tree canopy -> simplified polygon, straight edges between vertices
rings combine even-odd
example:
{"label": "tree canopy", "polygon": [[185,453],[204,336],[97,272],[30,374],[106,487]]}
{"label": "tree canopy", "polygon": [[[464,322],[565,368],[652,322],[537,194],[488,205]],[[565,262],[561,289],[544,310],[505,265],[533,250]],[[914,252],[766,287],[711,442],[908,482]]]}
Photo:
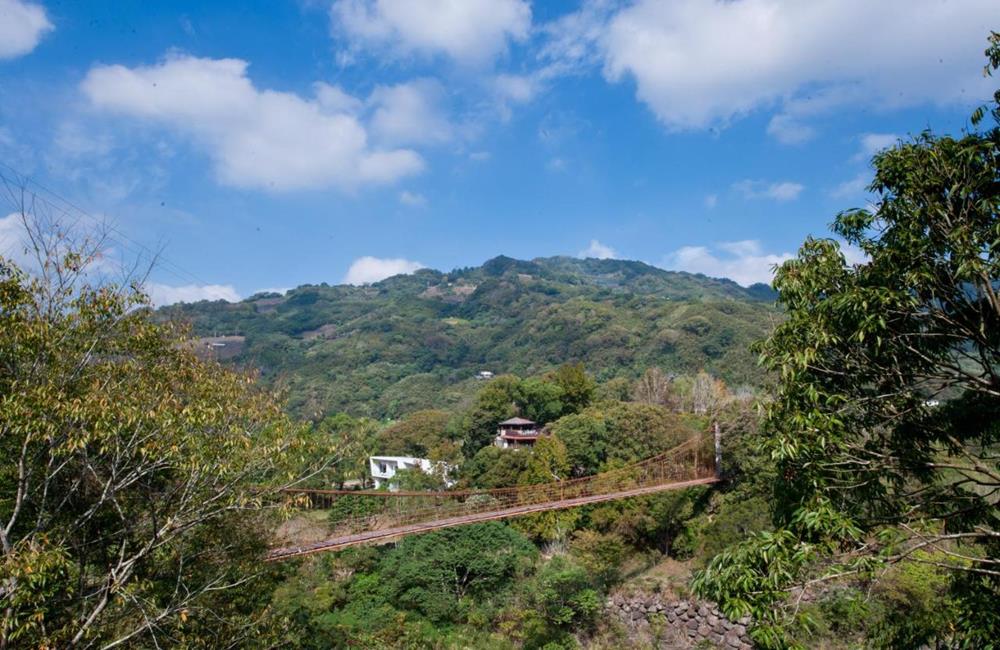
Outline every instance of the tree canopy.
{"label": "tree canopy", "polygon": [[[777,531],[760,535],[720,555],[699,578],[698,587],[734,612],[751,611],[763,621],[758,640],[773,646],[795,642],[784,633],[780,604],[793,584],[846,575],[874,576],[887,565],[917,563],[945,569],[960,606],[954,625],[954,641],[972,648],[994,643],[1000,624],[997,607],[981,606],[1000,597],[1000,464],[1000,124],[952,138],[926,132],[875,156],[872,189],[878,198],[873,207],[839,213],[832,230],[864,253],[865,261],[850,265],[835,240],[808,239],[797,256],[780,267],[774,284],[789,317],[760,348],[763,363],[781,379],[767,413],[768,448],[778,465],[774,489]],[[994,33],[988,53],[992,72],[1000,63],[1000,35]],[[917,645],[949,631],[935,630],[912,642]],[[977,122],[989,113],[977,111]]]}
{"label": "tree canopy", "polygon": [[255,387],[254,378],[199,359],[177,330],[150,322],[143,294],[132,287],[93,282],[93,265],[101,250],[99,241],[75,246],[57,230],[43,229],[24,216],[34,239],[38,265],[26,271],[0,257],[0,457],[0,585],[0,645],[61,646],[182,644],[194,647],[229,647],[259,629],[264,602],[233,594],[262,571],[258,562],[267,542],[266,516],[259,506],[289,477],[305,472],[299,462],[315,454],[304,429],[291,424],[272,395]]}

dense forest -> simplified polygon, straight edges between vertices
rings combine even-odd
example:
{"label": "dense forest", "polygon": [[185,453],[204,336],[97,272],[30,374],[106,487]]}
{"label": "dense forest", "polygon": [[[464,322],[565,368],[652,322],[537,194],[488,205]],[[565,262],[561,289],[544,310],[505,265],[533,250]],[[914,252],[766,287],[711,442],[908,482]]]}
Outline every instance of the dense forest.
{"label": "dense forest", "polygon": [[[521,517],[506,523],[493,522],[443,530],[400,541],[397,545],[357,549],[306,559],[275,592],[274,608],[284,626],[285,642],[295,647],[462,647],[529,648],[614,647],[647,643],[683,643],[687,640],[665,629],[652,636],[634,636],[606,624],[603,607],[609,592],[656,592],[664,597],[690,594],[686,581],[690,571],[749,531],[768,528],[769,514],[763,490],[766,463],[751,450],[750,442],[758,434],[751,393],[731,394],[723,382],[705,373],[673,378],[654,367],[632,382],[617,378],[598,384],[581,364],[566,364],[550,372],[526,378],[506,374],[480,384],[470,404],[457,410],[419,410],[387,425],[379,421],[340,414],[320,420],[314,429],[341,443],[338,467],[315,478],[313,485],[324,486],[366,476],[369,453],[411,455],[447,462],[455,488],[508,488],[588,476],[641,461],[703,434],[716,422],[725,432],[725,454],[731,489],[697,488]],[[345,495],[327,511],[300,513],[282,525],[283,544],[328,538],[349,517],[378,515],[381,501]],[[498,423],[517,412],[544,424],[548,433],[528,449],[502,449],[492,444]],[[441,472],[399,471],[398,486],[405,490],[442,490],[446,486]]]}
{"label": "dense forest", "polygon": [[443,273],[426,269],[366,286],[303,286],[283,294],[259,294],[239,303],[208,302],[164,308],[159,316],[191,324],[194,335],[225,342],[226,348],[214,348],[227,359],[260,370],[269,383],[285,388],[291,413],[312,419],[338,412],[375,417],[396,417],[417,409],[451,407],[470,397],[477,387],[473,377],[481,370],[532,376],[568,362],[584,361],[600,380],[621,376],[633,379],[653,365],[673,374],[693,374],[703,369],[734,385],[760,385],[762,376],[748,345],[764,337],[780,318],[773,291],[765,285],[744,288],[731,281],[666,271],[638,262],[557,257],[524,261],[499,256],[478,267]]}

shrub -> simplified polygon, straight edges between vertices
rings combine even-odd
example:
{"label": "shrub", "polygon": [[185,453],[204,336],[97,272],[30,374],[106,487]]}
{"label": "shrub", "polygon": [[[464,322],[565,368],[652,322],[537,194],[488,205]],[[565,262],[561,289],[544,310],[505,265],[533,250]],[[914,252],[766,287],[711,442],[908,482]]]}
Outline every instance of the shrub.
{"label": "shrub", "polygon": [[383,499],[353,495],[345,495],[336,499],[328,512],[328,521],[331,526],[336,526],[358,517],[364,517],[376,515],[384,509],[385,503]]}

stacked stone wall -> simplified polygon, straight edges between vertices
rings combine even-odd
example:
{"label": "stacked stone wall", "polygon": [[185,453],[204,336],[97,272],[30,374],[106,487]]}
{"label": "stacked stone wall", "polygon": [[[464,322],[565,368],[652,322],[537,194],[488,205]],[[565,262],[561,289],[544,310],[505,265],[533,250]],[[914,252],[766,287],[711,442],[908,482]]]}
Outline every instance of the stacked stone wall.
{"label": "stacked stone wall", "polygon": [[723,650],[749,650],[754,648],[747,631],[749,619],[745,618],[734,622],[725,617],[714,604],[702,601],[680,600],[664,600],[655,595],[616,595],[607,600],[605,608],[609,616],[623,625],[630,634],[658,639],[662,648],[702,647],[706,644]]}

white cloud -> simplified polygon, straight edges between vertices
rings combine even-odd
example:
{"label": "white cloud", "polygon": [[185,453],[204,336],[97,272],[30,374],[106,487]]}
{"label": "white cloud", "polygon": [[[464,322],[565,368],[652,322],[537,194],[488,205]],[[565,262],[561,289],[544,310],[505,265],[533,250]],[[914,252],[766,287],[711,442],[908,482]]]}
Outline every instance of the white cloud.
{"label": "white cloud", "polygon": [[238,302],[241,298],[232,285],[198,285],[194,284],[175,286],[152,282],[145,284],[145,290],[154,306],[158,307],[181,302],[190,303],[205,300],[213,301],[222,300],[230,302]]}
{"label": "white cloud", "polygon": [[698,129],[723,124],[760,108],[777,107],[785,117],[771,123],[771,133],[787,142],[803,141],[812,132],[801,120],[850,101],[878,107],[979,100],[991,86],[980,74],[988,26],[1000,22],[1000,4],[993,0],[955,0],[948,2],[925,0],[810,0],[740,0],[730,1],[680,0],[639,0],[614,13],[596,37],[592,25],[578,31],[577,40],[561,44],[559,51],[565,53],[590,39],[600,53],[608,80],[635,79],[637,95],[669,129]]}
{"label": "white cloud", "polygon": [[492,79],[492,90],[494,97],[495,107],[501,119],[505,122],[509,120],[513,113],[512,107],[529,103],[542,91],[548,81],[554,76],[556,71],[550,66],[545,66],[529,74],[500,74]]}
{"label": "white cloud", "polygon": [[491,159],[492,155],[489,151],[476,151],[470,153],[469,156],[470,159],[477,162],[483,162],[487,161]]}
{"label": "white cloud", "polygon": [[558,157],[552,157],[546,164],[547,170],[554,172],[562,172],[566,171],[567,167],[567,162],[564,158]]}
{"label": "white cloud", "polygon": [[774,115],[768,124],[767,133],[783,144],[787,144],[792,145],[801,144],[810,140],[815,136],[815,129],[803,123],[788,113]]}
{"label": "white cloud", "polygon": [[733,256],[740,257],[747,257],[761,254],[761,249],[759,241],[755,240],[741,240],[730,242],[721,242],[716,246],[721,250]]}
{"label": "white cloud", "polygon": [[353,96],[347,92],[341,87],[323,82],[316,82],[313,86],[315,96],[317,101],[325,111],[340,113],[356,114],[360,112],[364,104],[361,100]]}
{"label": "white cloud", "polygon": [[32,51],[46,34],[54,29],[46,14],[44,7],[38,4],[16,0],[0,0],[0,59],[7,59],[22,56]]}
{"label": "white cloud", "polygon": [[733,184],[732,188],[748,199],[769,199],[782,202],[796,200],[805,187],[801,184],[789,181],[773,182],[746,179]]}
{"label": "white cloud", "polygon": [[581,135],[588,131],[595,131],[593,125],[587,120],[572,110],[551,110],[539,121],[537,134],[540,141],[552,149],[559,149],[563,145],[579,139]]}
{"label": "white cloud", "polygon": [[[108,281],[121,282],[128,279],[129,265],[124,264],[111,233],[106,231],[100,221],[92,215],[80,214],[70,219],[49,205],[40,202],[34,206],[39,210],[36,214],[11,213],[0,219],[0,255],[18,266],[21,271],[31,274],[39,274],[41,270],[40,262],[45,260],[44,248],[55,256],[63,255],[71,250],[88,256],[80,273],[81,277],[96,286]],[[143,260],[136,258],[131,262],[140,264]]]}
{"label": "white cloud", "polygon": [[895,146],[901,139],[899,135],[891,133],[866,133],[859,138],[860,142],[860,150],[858,154],[859,158],[867,160],[880,151],[887,148]]}
{"label": "white cloud", "polygon": [[578,253],[578,257],[583,258],[610,259],[619,257],[617,251],[613,248],[602,243],[596,239],[592,239],[588,247]]}
{"label": "white cloud", "polygon": [[394,145],[409,144],[428,144],[446,142],[453,137],[453,129],[441,109],[444,91],[440,83],[432,79],[420,79],[391,86],[379,86],[372,92],[369,103],[375,107],[370,123],[372,132],[382,143]]}
{"label": "white cloud", "polygon": [[173,55],[157,65],[129,68],[119,65],[92,67],[80,87],[95,109],[164,124],[189,137],[212,158],[218,180],[227,185],[281,191],[331,186],[350,191],[363,184],[390,183],[423,170],[423,159],[411,149],[375,149],[369,146],[366,130],[357,117],[345,111],[345,93],[335,93],[330,85],[317,88],[318,99],[304,99],[297,94],[257,89],[247,76],[247,62],[237,59],[208,59]]}
{"label": "white cloud", "polygon": [[24,270],[33,263],[32,257],[26,252],[27,234],[22,217],[19,213],[12,213],[0,219],[0,256],[12,261]]}
{"label": "white cloud", "polygon": [[[32,215],[27,216],[27,227],[22,213],[14,212],[0,219],[0,255],[15,264],[23,271],[29,273],[36,273],[40,270],[38,253],[29,230],[57,255],[68,251],[67,243],[76,239],[82,248],[88,241],[79,235],[84,234],[80,229],[47,219],[42,220]],[[94,253],[83,270],[84,274],[96,279],[109,274],[121,272],[121,267],[113,258],[115,251],[108,245]],[[81,216],[80,221],[86,227],[97,226],[89,216]],[[48,206],[40,206],[43,211],[48,212]]]}
{"label": "white cloud", "polygon": [[868,263],[870,259],[866,253],[861,249],[851,244],[844,242],[840,242],[841,253],[843,254],[848,265],[854,266]]}
{"label": "white cloud", "polygon": [[427,205],[427,200],[425,196],[419,193],[416,193],[404,190],[399,196],[399,202],[404,205],[412,207],[423,207]]}
{"label": "white cloud", "polygon": [[565,14],[538,27],[545,37],[539,56],[559,70],[565,72],[572,72],[590,64],[600,63],[599,45],[607,29],[607,24],[618,4],[615,0],[584,0],[578,11]]}
{"label": "white cloud", "polygon": [[819,116],[829,113],[849,103],[857,105],[868,105],[871,101],[871,94],[856,84],[833,84],[826,87],[810,89],[808,94],[794,96],[784,99],[779,113],[773,115],[768,124],[767,133],[783,144],[790,145],[802,144],[814,138],[817,133],[817,128],[807,123]]}
{"label": "white cloud", "polygon": [[717,205],[718,201],[718,196],[715,194],[710,194],[705,196],[704,200],[704,204],[706,208],[710,209],[714,209]]}
{"label": "white cloud", "polygon": [[[509,42],[527,39],[531,25],[531,7],[525,0],[336,0],[331,7],[331,25],[335,36],[346,36],[354,50],[365,48],[377,50],[398,58],[415,54],[427,56],[444,55],[461,65],[478,66],[487,64],[506,51]],[[353,60],[353,54],[349,51],[339,58],[343,61]]]}
{"label": "white cloud", "polygon": [[396,275],[412,273],[417,270],[425,267],[422,263],[399,258],[380,258],[365,256],[357,259],[352,263],[344,279],[344,284],[358,285],[374,283]]}
{"label": "white cloud", "polygon": [[862,172],[855,177],[839,184],[830,191],[830,195],[835,198],[845,198],[860,195],[866,193],[866,189],[872,180],[872,176],[870,172]]}
{"label": "white cloud", "polygon": [[[179,302],[196,302],[202,300],[225,300],[231,302],[240,301],[240,296],[231,285],[198,285],[194,284],[175,286],[152,282],[147,282],[144,287],[153,305],[158,307]],[[0,255],[14,262],[24,271],[31,273],[39,271],[38,261],[30,250],[30,241],[21,214],[13,213],[0,219]],[[116,251],[112,248],[104,248],[95,255],[83,272],[88,280],[98,283],[111,279],[120,283],[127,274],[129,267],[116,258]],[[286,291],[277,289],[268,291]],[[59,240],[51,240],[50,244]],[[63,246],[64,242],[57,245]]]}
{"label": "white cloud", "polygon": [[252,295],[264,293],[274,293],[278,294],[283,295],[292,289],[292,287],[277,287],[273,288],[264,288],[254,291]]}
{"label": "white cloud", "polygon": [[790,182],[780,182],[780,183],[769,185],[766,191],[766,197],[781,201],[795,200],[804,188],[801,184]]}
{"label": "white cloud", "polygon": [[538,89],[539,80],[530,75],[499,74],[494,80],[494,85],[497,92],[501,99],[516,103],[525,103],[531,101],[534,97]]}
{"label": "white cloud", "polygon": [[661,266],[667,269],[699,273],[715,277],[726,277],[744,286],[760,282],[771,283],[774,267],[793,257],[792,253],[764,253],[759,242],[754,240],[719,243],[714,250],[704,246],[685,246],[667,255]]}
{"label": "white cloud", "polygon": [[113,140],[109,134],[97,132],[78,123],[67,121],[59,125],[53,143],[56,149],[61,153],[73,159],[84,157],[104,157],[113,150]]}

